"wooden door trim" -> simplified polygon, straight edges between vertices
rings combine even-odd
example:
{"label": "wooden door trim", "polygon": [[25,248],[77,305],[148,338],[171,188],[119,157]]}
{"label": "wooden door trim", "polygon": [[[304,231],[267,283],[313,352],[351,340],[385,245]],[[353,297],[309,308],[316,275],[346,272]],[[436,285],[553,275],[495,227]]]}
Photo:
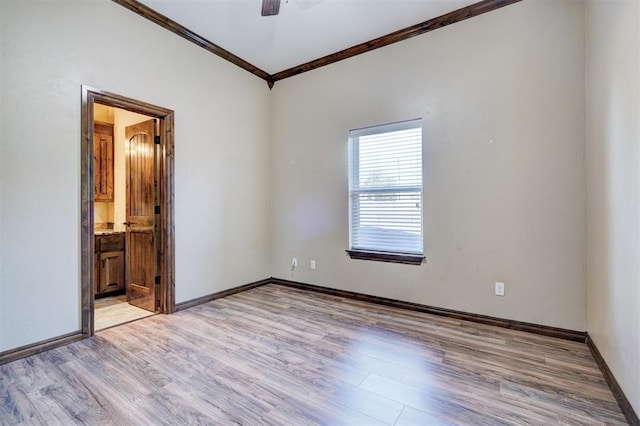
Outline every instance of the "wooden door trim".
{"label": "wooden door trim", "polygon": [[94,303],[93,290],[95,281],[94,260],[94,170],[93,158],[94,154],[93,139],[94,117],[94,102],[127,110],[159,119],[160,123],[161,160],[160,181],[159,187],[161,212],[160,219],[160,233],[161,297],[160,312],[168,314],[175,311],[175,260],[174,193],[174,111],[161,107],[91,87],[82,84],[81,105],[81,308],[81,330],[84,338],[94,335]]}

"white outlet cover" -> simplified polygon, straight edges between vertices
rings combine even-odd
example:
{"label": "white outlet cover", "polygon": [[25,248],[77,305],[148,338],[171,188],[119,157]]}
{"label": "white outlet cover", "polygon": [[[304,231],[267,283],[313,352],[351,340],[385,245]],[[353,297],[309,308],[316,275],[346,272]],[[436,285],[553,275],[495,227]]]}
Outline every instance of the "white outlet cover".
{"label": "white outlet cover", "polygon": [[316,268],[316,261],[314,260],[310,260],[310,269],[315,270]]}
{"label": "white outlet cover", "polygon": [[500,282],[496,282],[495,285],[495,295],[500,296],[504,296],[505,294],[505,287],[504,283]]}

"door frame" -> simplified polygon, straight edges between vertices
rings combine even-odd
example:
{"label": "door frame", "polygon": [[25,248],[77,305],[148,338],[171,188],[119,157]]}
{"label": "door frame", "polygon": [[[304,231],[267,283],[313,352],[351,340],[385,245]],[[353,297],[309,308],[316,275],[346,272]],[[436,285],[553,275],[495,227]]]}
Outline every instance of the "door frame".
{"label": "door frame", "polygon": [[145,115],[159,120],[160,152],[159,193],[160,205],[159,242],[158,261],[160,265],[160,312],[166,314],[175,312],[175,255],[174,200],[174,111],[130,98],[82,85],[81,106],[81,308],[82,337],[91,337],[94,333],[94,290],[95,279],[94,256],[95,241],[94,230],[94,144],[93,139],[94,117],[94,102]]}

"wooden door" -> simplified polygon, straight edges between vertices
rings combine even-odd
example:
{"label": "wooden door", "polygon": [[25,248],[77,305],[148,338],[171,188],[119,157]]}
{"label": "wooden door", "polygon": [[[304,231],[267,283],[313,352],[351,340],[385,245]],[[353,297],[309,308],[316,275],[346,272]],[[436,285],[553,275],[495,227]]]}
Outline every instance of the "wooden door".
{"label": "wooden door", "polygon": [[156,204],[156,163],[155,144],[156,124],[154,119],[140,123],[125,128],[125,136],[127,140],[126,153],[126,255],[126,287],[127,301],[131,304],[150,311],[157,311],[155,289],[156,284],[155,215],[154,208]]}

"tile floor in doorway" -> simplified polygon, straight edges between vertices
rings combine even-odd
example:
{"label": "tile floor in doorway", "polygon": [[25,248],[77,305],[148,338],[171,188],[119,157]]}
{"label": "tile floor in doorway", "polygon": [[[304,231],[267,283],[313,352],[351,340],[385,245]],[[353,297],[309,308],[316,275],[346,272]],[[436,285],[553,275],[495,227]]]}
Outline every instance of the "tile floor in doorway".
{"label": "tile floor in doorway", "polygon": [[154,315],[154,313],[134,306],[127,303],[125,294],[117,296],[102,298],[95,301],[95,306],[94,315],[95,323],[94,330],[97,331],[112,327],[124,323]]}

